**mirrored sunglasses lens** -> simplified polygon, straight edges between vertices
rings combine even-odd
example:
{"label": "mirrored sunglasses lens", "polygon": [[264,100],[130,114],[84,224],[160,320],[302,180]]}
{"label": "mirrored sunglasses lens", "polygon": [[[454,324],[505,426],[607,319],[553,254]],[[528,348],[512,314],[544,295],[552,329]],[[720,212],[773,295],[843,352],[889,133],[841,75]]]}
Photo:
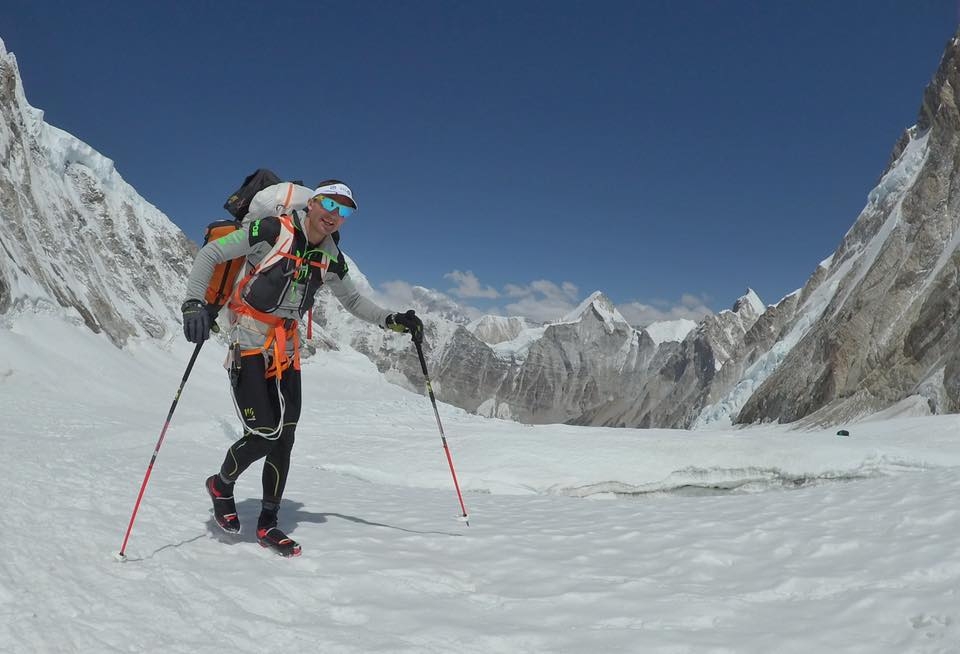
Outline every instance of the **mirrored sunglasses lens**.
{"label": "mirrored sunglasses lens", "polygon": [[326,197],[322,197],[320,201],[323,208],[328,211],[332,212],[338,206],[336,202],[331,199]]}
{"label": "mirrored sunglasses lens", "polygon": [[324,196],[316,196],[315,199],[319,198],[320,205],[327,211],[330,212],[338,211],[341,217],[346,218],[352,214],[354,210],[353,208],[343,205],[331,199]]}

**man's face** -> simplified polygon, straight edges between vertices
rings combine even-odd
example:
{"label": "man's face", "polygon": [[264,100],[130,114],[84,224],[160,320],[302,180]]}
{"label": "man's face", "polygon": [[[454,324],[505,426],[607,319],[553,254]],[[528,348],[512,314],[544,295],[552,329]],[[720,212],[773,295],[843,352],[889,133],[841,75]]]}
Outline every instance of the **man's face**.
{"label": "man's face", "polygon": [[[344,222],[345,219],[340,215],[338,210],[330,211],[324,208],[318,198],[311,198],[307,204],[307,211],[306,215],[307,221],[311,223],[311,230],[317,238],[319,240],[331,234],[339,229]],[[344,204],[348,203],[348,199],[337,196],[329,196],[332,200]]]}

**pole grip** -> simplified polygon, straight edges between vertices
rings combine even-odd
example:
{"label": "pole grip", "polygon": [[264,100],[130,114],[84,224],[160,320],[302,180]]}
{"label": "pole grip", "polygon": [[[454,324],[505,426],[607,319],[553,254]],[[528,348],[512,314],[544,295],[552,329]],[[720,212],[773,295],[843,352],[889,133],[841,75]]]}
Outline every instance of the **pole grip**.
{"label": "pole grip", "polygon": [[425,360],[422,349],[421,343],[415,340],[414,339],[414,343],[417,351],[423,374],[429,384],[429,377]]}

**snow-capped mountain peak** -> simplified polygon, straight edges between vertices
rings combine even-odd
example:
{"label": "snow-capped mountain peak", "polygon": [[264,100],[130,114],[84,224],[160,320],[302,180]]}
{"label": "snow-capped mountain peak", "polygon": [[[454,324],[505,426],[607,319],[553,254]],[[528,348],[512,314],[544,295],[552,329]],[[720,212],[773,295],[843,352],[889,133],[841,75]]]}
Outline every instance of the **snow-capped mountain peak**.
{"label": "snow-capped mountain peak", "polygon": [[617,309],[612,300],[600,291],[595,291],[561,319],[558,323],[568,323],[581,321],[588,312],[593,312],[600,321],[612,328],[617,324],[629,326],[628,322]]}
{"label": "snow-capped mountain peak", "polygon": [[[860,216],[834,253],[823,260],[802,288],[768,307],[751,288],[728,310],[705,318],[690,332],[688,323],[634,330],[605,295],[596,291],[560,321],[534,328],[492,318],[470,324],[466,312],[443,293],[405,285],[393,295],[425,314],[425,348],[438,397],[471,411],[532,422],[560,421],[617,426],[692,426],[725,421],[792,421],[809,416],[850,418],[912,397],[933,412],[960,411],[960,341],[956,283],[960,242],[960,201],[948,190],[956,186],[960,117],[954,89],[960,88],[960,45],[950,43],[934,81],[926,91],[917,125],[906,131]],[[111,162],[83,142],[43,122],[43,114],[26,103],[15,60],[0,42],[0,186],[3,193],[0,259],[0,325],[10,325],[23,310],[63,314],[122,345],[131,336],[167,337],[177,325],[183,282],[193,254],[193,245],[172,223],[124,182]],[[367,355],[388,378],[414,388],[422,387],[422,370],[407,341],[372,325],[357,326],[328,293],[318,302],[317,321],[329,347],[350,347]]]}
{"label": "snow-capped mountain peak", "polygon": [[752,309],[753,313],[759,316],[766,310],[766,306],[756,292],[752,288],[748,288],[747,293],[739,298],[734,304],[733,311],[737,314],[743,307],[748,306]]}

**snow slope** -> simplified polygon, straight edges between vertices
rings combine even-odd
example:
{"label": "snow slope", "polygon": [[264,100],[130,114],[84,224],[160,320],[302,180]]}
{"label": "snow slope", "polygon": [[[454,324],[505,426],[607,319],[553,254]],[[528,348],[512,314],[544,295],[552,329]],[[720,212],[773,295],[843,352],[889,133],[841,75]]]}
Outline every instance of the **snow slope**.
{"label": "snow slope", "polygon": [[697,327],[697,322],[687,319],[676,319],[678,320],[661,321],[655,322],[645,326],[642,330],[646,331],[656,345],[666,342],[680,342],[684,340],[687,335]]}
{"label": "snow slope", "polygon": [[121,351],[100,336],[48,317],[24,316],[0,336],[0,389],[4,402],[0,483],[8,524],[0,537],[0,652],[511,652],[956,652],[960,636],[960,508],[960,417],[948,416],[857,423],[848,437],[782,428],[690,432],[523,425],[479,418],[445,405],[440,410],[472,522],[463,525],[428,400],[387,383],[364,357],[352,352],[320,352],[304,366],[305,406],[280,523],[304,546],[304,556],[288,561],[257,547],[250,528],[258,512],[258,465],[241,479],[236,490],[244,533],[234,539],[216,531],[202,485],[237,432],[215,343],[202,350],[161,451],[131,538],[126,563],[114,562],[140,482],[191,348],[184,342],[141,341]]}

